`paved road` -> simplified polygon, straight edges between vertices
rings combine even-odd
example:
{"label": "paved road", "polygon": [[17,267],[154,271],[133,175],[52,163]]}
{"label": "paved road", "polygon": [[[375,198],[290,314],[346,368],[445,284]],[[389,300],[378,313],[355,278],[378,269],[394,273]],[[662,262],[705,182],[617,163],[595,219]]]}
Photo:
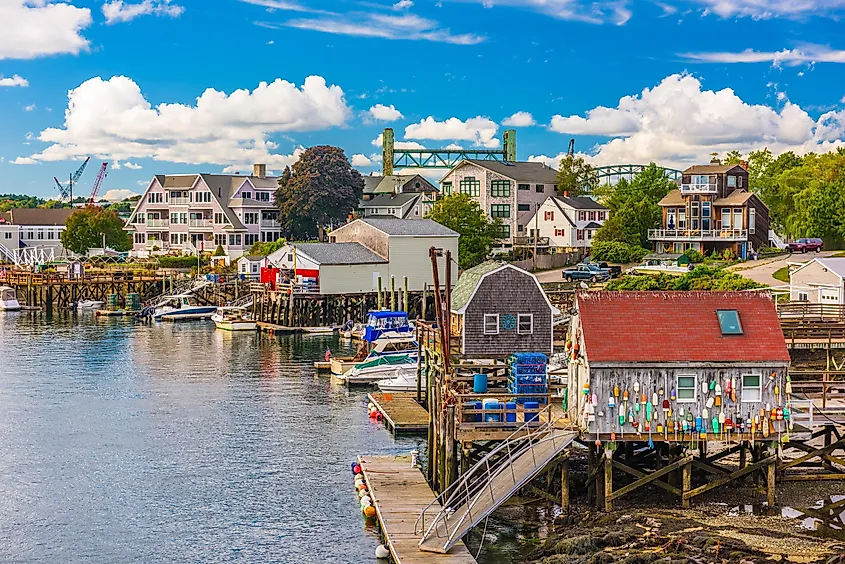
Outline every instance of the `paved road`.
{"label": "paved road", "polygon": [[791,263],[803,263],[818,257],[824,257],[832,255],[836,251],[824,251],[819,253],[795,254],[788,254],[776,258],[742,263],[729,267],[729,269],[738,273],[759,283],[771,286],[783,286],[785,283],[776,279],[772,276],[774,272],[786,266]]}

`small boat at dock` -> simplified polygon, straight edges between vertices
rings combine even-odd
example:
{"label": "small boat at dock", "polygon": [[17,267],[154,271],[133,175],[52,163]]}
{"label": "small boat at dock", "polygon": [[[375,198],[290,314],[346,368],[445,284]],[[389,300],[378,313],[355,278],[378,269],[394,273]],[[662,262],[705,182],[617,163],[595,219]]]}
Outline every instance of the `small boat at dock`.
{"label": "small boat at dock", "polygon": [[[416,367],[412,370],[401,368],[397,368],[393,374],[392,377],[377,381],[376,384],[380,391],[387,393],[398,392],[417,392],[417,380]],[[424,393],[426,383],[422,383],[422,388]]]}
{"label": "small boat at dock", "polygon": [[257,324],[250,314],[240,307],[221,307],[210,317],[215,324],[217,329],[229,331],[257,331]]}
{"label": "small boat at dock", "polygon": [[209,319],[219,309],[215,306],[203,306],[193,303],[193,296],[190,294],[181,294],[173,296],[166,296],[153,309],[151,315],[154,320],[159,321],[172,321]]}
{"label": "small boat at dock", "polygon": [[405,371],[411,371],[415,373],[417,366],[417,359],[408,355],[393,355],[389,356],[378,356],[373,358],[369,358],[365,361],[357,365],[342,375],[337,378],[349,385],[370,385],[387,378],[396,374],[397,369]]}
{"label": "small boat at dock", "polygon": [[100,300],[83,300],[73,304],[72,308],[82,311],[98,311],[102,309],[105,302]]}
{"label": "small boat at dock", "polygon": [[17,299],[16,290],[10,287],[2,286],[0,289],[0,311],[19,311],[22,309],[20,304]]}

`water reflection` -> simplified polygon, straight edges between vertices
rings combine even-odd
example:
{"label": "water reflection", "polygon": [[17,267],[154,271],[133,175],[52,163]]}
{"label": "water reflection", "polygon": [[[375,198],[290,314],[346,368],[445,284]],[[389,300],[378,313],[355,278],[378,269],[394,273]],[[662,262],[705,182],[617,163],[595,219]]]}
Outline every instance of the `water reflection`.
{"label": "water reflection", "polygon": [[365,562],[374,560],[375,534],[363,526],[347,466],[357,453],[406,453],[414,448],[424,449],[424,438],[394,438],[378,423],[370,421],[364,408],[366,393],[333,386],[329,378],[315,375],[312,361],[322,357],[327,346],[340,353],[349,352],[332,337],[274,338],[216,331],[205,323],[146,325],[119,318],[98,319],[61,312],[48,320],[44,313],[0,314],[0,510],[0,533],[5,561],[184,562],[243,560],[249,562]]}

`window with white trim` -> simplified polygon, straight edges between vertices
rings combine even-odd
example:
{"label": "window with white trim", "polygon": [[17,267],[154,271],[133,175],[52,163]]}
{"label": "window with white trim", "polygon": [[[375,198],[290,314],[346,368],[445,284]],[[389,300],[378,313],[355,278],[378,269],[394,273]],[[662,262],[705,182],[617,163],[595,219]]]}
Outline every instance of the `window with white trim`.
{"label": "window with white trim", "polygon": [[680,374],[676,376],[677,394],[677,403],[696,403],[697,387],[697,376],[693,374]]}
{"label": "window with white trim", "polygon": [[798,301],[802,301],[806,302],[809,301],[809,293],[807,292],[798,292],[797,302]]}
{"label": "window with white trim", "polygon": [[518,314],[518,323],[517,327],[518,331],[518,334],[533,334],[533,314]]}
{"label": "window with white trim", "polygon": [[495,335],[499,334],[499,314],[484,314],[484,322],[483,331],[485,335]]}
{"label": "window with white trim", "polygon": [[760,402],[762,399],[762,389],[761,376],[756,374],[747,374],[742,376],[741,403],[751,403]]}
{"label": "window with white trim", "polygon": [[748,230],[750,234],[755,234],[756,224],[756,210],[753,208],[749,208]]}

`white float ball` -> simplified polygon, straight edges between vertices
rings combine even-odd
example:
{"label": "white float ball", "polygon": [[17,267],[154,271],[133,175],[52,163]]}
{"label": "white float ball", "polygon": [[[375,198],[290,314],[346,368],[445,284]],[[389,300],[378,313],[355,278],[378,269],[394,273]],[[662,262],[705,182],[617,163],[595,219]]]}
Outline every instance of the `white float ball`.
{"label": "white float ball", "polygon": [[377,559],[385,559],[389,557],[390,553],[388,549],[383,545],[379,545],[376,549],[375,554]]}

